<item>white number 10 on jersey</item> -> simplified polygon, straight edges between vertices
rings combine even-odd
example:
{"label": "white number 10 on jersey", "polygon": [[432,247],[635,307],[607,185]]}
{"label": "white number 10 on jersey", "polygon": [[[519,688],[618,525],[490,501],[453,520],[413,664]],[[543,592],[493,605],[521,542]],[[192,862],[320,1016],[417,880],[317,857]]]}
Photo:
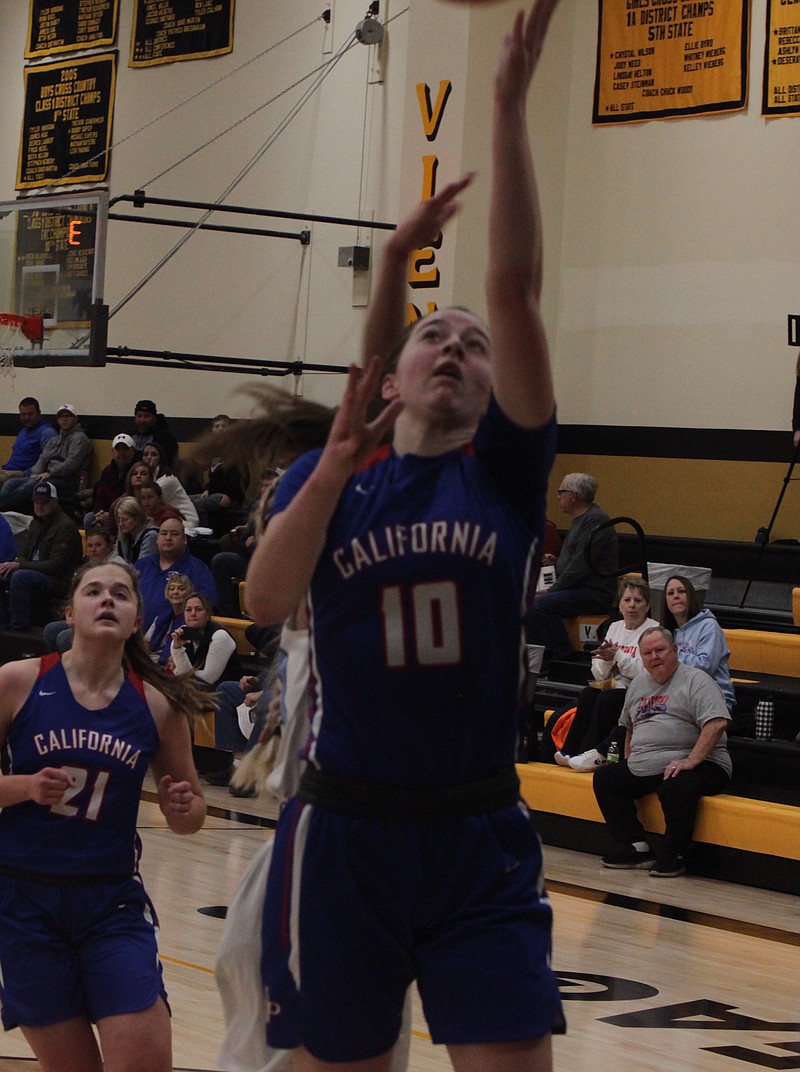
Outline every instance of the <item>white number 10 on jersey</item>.
{"label": "white number 10 on jersey", "polygon": [[409,651],[414,662],[421,666],[452,665],[459,663],[462,657],[461,630],[457,588],[451,580],[416,584],[405,590],[398,586],[385,587],[382,592],[381,607],[387,667],[395,669],[409,666]]}

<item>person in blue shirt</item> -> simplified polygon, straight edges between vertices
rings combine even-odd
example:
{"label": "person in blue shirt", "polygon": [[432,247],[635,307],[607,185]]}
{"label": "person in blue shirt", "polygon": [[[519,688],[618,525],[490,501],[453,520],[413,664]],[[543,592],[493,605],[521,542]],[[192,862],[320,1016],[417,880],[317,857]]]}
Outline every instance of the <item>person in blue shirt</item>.
{"label": "person in blue shirt", "polygon": [[17,553],[17,547],[15,538],[12,530],[8,522],[4,516],[0,513],[0,563],[13,561],[16,557]]}
{"label": "person in blue shirt", "polygon": [[209,568],[203,561],[189,552],[183,521],[179,518],[167,518],[160,525],[156,542],[158,549],[156,553],[139,558],[135,564],[143,601],[142,628],[145,634],[159,616],[172,609],[165,595],[167,581],[170,576],[180,574],[188,577],[195,591],[208,597],[212,604],[216,605],[216,591],[213,577]]}
{"label": "person in blue shirt", "polygon": [[38,400],[28,395],[19,402],[19,417],[21,428],[15,439],[9,458],[0,468],[0,488],[8,479],[15,478],[29,477],[33,466],[37,461],[46,442],[57,434],[56,429],[42,416]]}
{"label": "person in blue shirt", "polygon": [[673,632],[680,662],[704,671],[711,676],[721,690],[729,711],[733,710],[736,700],[729,667],[730,653],[724,632],[711,610],[702,609],[695,588],[689,579],[681,575],[672,575],[665,583],[661,625]]}

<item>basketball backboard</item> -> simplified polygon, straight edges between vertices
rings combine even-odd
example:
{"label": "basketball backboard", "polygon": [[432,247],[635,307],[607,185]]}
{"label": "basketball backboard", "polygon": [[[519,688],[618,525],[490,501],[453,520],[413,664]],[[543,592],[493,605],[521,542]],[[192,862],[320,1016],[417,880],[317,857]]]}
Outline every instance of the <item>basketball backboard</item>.
{"label": "basketball backboard", "polygon": [[41,344],[23,341],[13,354],[14,366],[26,367],[103,365],[106,358],[106,309],[102,302],[108,199],[106,192],[92,192],[28,198],[0,203],[0,313],[42,316],[44,329]]}

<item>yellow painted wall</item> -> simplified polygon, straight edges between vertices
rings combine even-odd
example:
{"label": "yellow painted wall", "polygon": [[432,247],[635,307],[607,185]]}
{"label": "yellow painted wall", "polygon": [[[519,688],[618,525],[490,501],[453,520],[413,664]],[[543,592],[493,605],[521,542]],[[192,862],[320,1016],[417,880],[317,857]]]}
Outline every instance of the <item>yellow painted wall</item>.
{"label": "yellow painted wall", "polygon": [[[598,502],[610,516],[624,515],[634,517],[650,535],[753,541],[758,528],[769,524],[788,466],[777,463],[637,457],[562,455],[557,458],[553,472],[548,499],[548,516],[560,527],[567,527],[569,521],[557,506],[556,493],[560,481],[568,472],[589,472],[599,480]],[[791,482],[771,535],[772,539],[800,537],[800,484]]]}
{"label": "yellow painted wall", "polygon": [[[560,529],[568,527],[569,519],[558,509],[556,491],[563,476],[571,472],[589,472],[600,481],[598,501],[610,516],[627,515],[638,520],[647,535],[726,540],[754,541],[757,528],[769,524],[788,466],[776,463],[590,455],[559,455],[554,466],[548,498],[548,515]],[[790,483],[771,535],[772,540],[800,537],[800,481]],[[110,440],[94,440],[93,480],[111,458]],[[13,441],[11,436],[0,437],[0,460],[8,457]],[[181,445],[181,456],[189,457],[190,447]]]}

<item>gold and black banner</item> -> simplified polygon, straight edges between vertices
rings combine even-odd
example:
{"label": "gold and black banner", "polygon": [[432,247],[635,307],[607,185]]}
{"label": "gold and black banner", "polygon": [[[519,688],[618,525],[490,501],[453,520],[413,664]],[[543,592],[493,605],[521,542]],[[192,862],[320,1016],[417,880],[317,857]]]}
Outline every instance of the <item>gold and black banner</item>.
{"label": "gold and black banner", "polygon": [[768,0],[767,5],[762,107],[762,115],[783,115],[800,113],[800,0]]}
{"label": "gold and black banner", "polygon": [[738,110],[746,107],[749,0],[600,0],[597,60],[593,113],[594,124],[618,123]]}
{"label": "gold and black banner", "polygon": [[116,77],[116,53],[111,53],[25,68],[25,97],[16,188],[21,189],[100,181],[105,179],[108,171]]}
{"label": "gold and black banner", "polygon": [[215,56],[232,52],[233,45],[234,0],[134,0],[134,16],[129,67],[142,67]]}
{"label": "gold and black banner", "polygon": [[30,58],[46,56],[82,49],[98,47],[106,48],[114,44],[116,35],[119,0],[30,0],[28,32],[26,42],[25,57]]}

